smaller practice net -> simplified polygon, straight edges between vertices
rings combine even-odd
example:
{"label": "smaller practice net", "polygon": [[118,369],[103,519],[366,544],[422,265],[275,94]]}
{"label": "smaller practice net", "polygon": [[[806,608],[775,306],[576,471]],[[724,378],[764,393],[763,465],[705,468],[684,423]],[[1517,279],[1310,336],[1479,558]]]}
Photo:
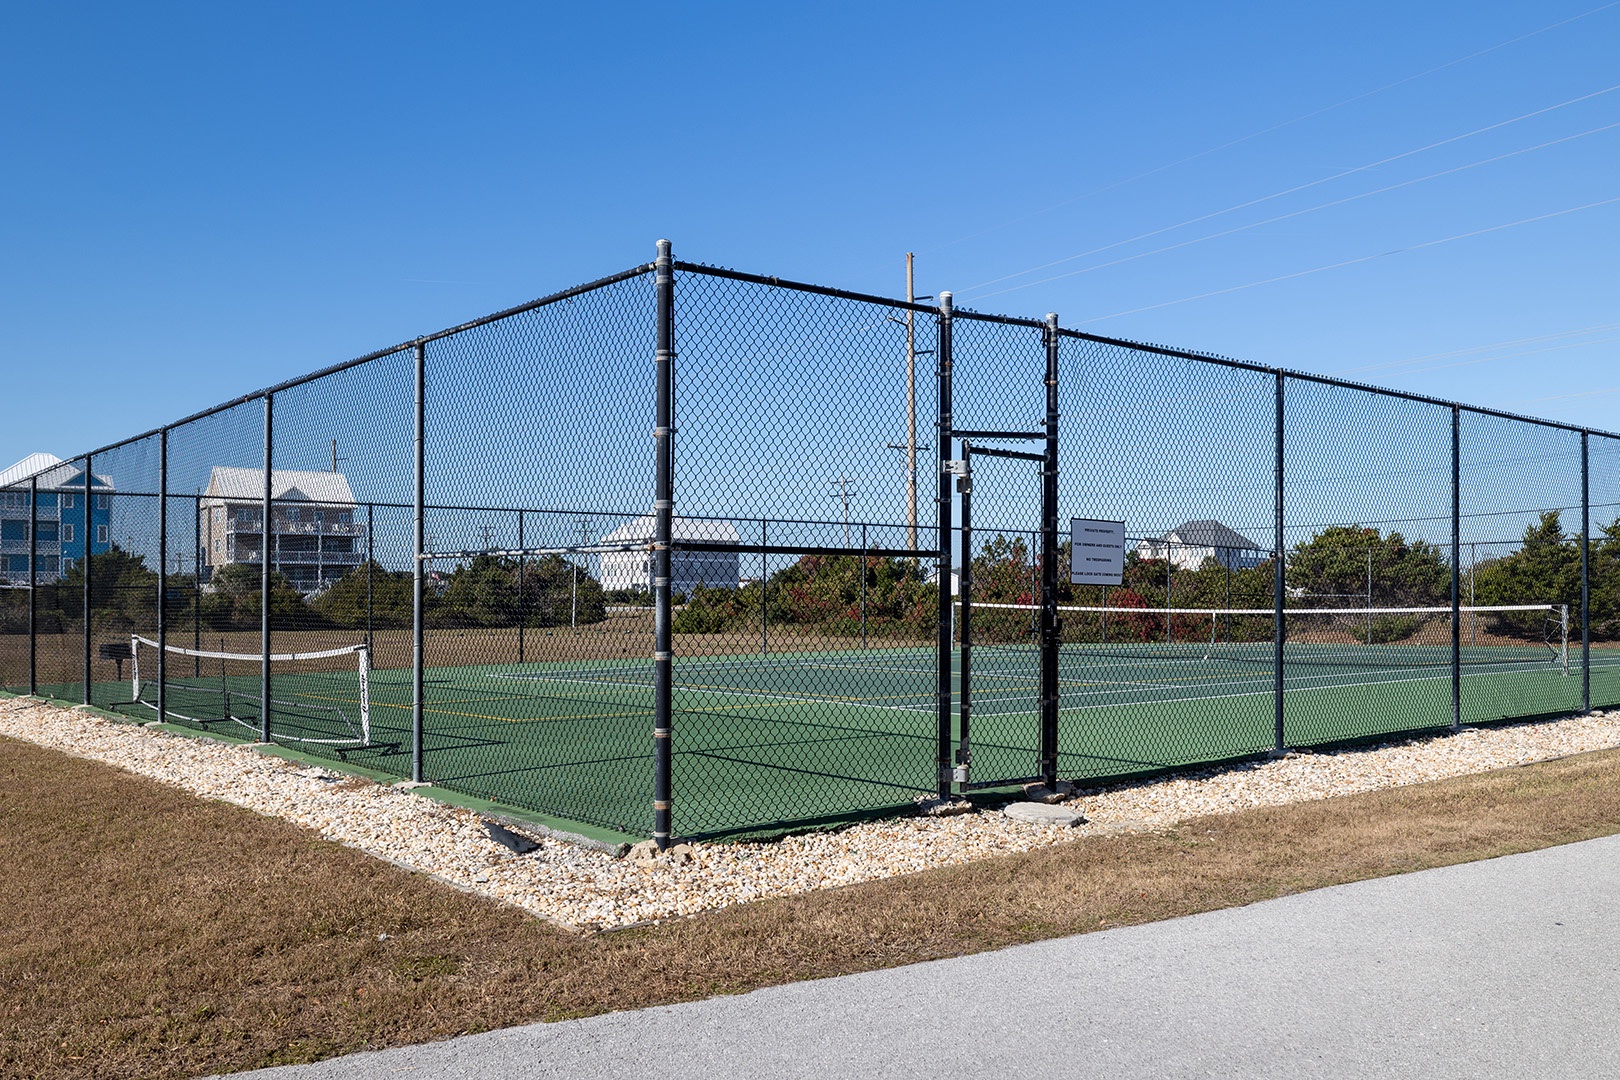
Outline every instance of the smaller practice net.
{"label": "smaller practice net", "polygon": [[[1272,665],[1275,658],[1276,611],[1269,609],[1220,609],[1059,606],[1062,654],[1114,659],[1138,658],[1168,662],[1227,662]],[[1284,609],[1284,663],[1291,665],[1315,665],[1365,670],[1450,667],[1453,638],[1451,607]],[[1567,605],[1462,606],[1458,613],[1459,661],[1466,668],[1517,670],[1530,667],[1557,669],[1568,675],[1569,617]],[[1038,606],[1023,604],[972,603],[972,639],[975,650],[1033,650],[1037,645]]]}
{"label": "smaller practice net", "polygon": [[[342,751],[377,748],[371,728],[370,655],[365,644],[320,651],[271,655],[270,735],[273,740],[330,747]],[[263,658],[258,655],[204,650],[165,645],[164,706],[167,717],[205,727],[211,724],[235,724],[262,734],[264,716],[261,677]],[[158,642],[139,636],[132,636],[131,704],[158,712]]]}

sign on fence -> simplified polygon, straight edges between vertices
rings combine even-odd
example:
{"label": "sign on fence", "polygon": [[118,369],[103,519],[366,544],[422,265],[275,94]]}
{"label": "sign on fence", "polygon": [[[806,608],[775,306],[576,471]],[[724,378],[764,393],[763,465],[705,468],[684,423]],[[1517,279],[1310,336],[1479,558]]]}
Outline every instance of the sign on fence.
{"label": "sign on fence", "polygon": [[1124,564],[1124,522],[1072,518],[1071,523],[1071,584],[1116,586],[1121,584]]}

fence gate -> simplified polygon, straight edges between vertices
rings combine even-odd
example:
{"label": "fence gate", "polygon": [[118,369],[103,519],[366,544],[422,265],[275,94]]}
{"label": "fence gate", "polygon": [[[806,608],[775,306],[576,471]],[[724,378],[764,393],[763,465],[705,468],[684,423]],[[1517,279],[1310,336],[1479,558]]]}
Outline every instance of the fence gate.
{"label": "fence gate", "polygon": [[1055,731],[1049,733],[1049,720],[1055,720],[1055,688],[1049,681],[1047,660],[1055,637],[1050,628],[1048,606],[1037,601],[1048,592],[1041,579],[1045,559],[1040,526],[1049,510],[1043,478],[1046,454],[981,445],[964,438],[959,461],[953,463],[960,495],[962,553],[957,626],[959,683],[956,780],[960,791],[1051,781],[1050,749],[1055,743]]}

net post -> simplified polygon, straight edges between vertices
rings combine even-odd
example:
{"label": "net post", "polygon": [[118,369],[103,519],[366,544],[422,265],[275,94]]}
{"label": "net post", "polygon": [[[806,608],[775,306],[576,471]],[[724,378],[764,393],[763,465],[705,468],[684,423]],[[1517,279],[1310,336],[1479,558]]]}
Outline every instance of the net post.
{"label": "net post", "polygon": [[92,556],[93,524],[92,508],[93,492],[92,488],[93,466],[93,455],[85,455],[83,523],[84,551],[83,561],[84,581],[82,614],[83,618],[83,669],[84,681],[82,698],[85,705],[92,704],[92,627],[91,622],[92,600],[91,590],[93,561]]}
{"label": "net post", "polygon": [[[1591,709],[1590,664],[1590,503],[1589,476],[1589,432],[1584,429],[1581,433],[1581,484],[1582,504],[1580,612],[1581,627],[1582,713],[1589,713]],[[1565,614],[1565,670],[1567,675],[1567,648],[1568,618]]]}
{"label": "net post", "polygon": [[414,416],[413,591],[412,658],[412,739],[411,758],[412,782],[424,783],[423,740],[424,650],[425,526],[425,405],[426,371],[425,342],[418,338],[413,347],[415,389]]}
{"label": "net post", "polygon": [[264,466],[262,500],[261,545],[261,667],[260,690],[261,697],[260,730],[261,742],[271,742],[271,562],[270,550],[273,525],[272,516],[273,494],[273,394],[267,392],[264,397],[263,440],[263,458]]}
{"label": "net post", "polygon": [[1275,467],[1274,546],[1274,655],[1274,753],[1280,754],[1285,751],[1285,663],[1284,657],[1286,632],[1285,613],[1284,517],[1285,473],[1285,374],[1279,370],[1275,374]]}
{"label": "net post", "polygon": [[669,848],[672,829],[672,729],[673,707],[671,556],[673,525],[673,433],[674,359],[673,320],[674,288],[671,245],[667,239],[658,240],[655,268],[656,321],[655,388],[655,488],[653,561],[653,593],[655,624],[654,663],[654,806],[653,839],[659,851]]}
{"label": "net post", "polygon": [[[30,477],[29,564],[28,638],[28,687],[30,696],[37,696],[37,592],[38,582],[37,575],[38,553],[37,533],[38,517],[38,476]],[[58,572],[60,575],[60,556],[58,556]]]}
{"label": "net post", "polygon": [[1058,668],[1060,639],[1057,617],[1057,540],[1058,520],[1057,500],[1059,415],[1058,406],[1059,337],[1057,314],[1048,312],[1045,320],[1046,400],[1044,459],[1042,470],[1042,546],[1040,654],[1041,673],[1042,779],[1049,790],[1057,791],[1059,702]]}
{"label": "net post", "polygon": [[938,458],[936,464],[936,520],[939,550],[937,584],[938,598],[936,710],[937,730],[937,796],[949,798],[952,774],[952,666],[954,602],[950,590],[952,571],[952,498],[949,473],[944,469],[952,451],[952,293],[940,292],[936,349],[938,396]]}
{"label": "net post", "polygon": [[1461,728],[1461,673],[1460,654],[1461,640],[1460,609],[1460,408],[1454,404],[1451,408],[1451,562],[1450,603],[1452,616],[1451,651],[1451,727],[1454,732]]}
{"label": "net post", "polygon": [[[159,465],[158,562],[157,633],[158,647],[157,670],[157,716],[160,723],[167,721],[166,674],[167,619],[167,504],[168,428],[159,431]],[[138,681],[132,699],[139,700]],[[137,653],[132,641],[132,657]]]}

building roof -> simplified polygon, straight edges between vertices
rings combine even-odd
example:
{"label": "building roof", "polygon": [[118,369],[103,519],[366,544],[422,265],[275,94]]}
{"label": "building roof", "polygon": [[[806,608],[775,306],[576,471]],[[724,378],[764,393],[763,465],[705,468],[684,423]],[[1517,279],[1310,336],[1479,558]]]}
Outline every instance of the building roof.
{"label": "building roof", "polygon": [[1186,522],[1172,530],[1162,539],[1192,546],[1260,550],[1259,545],[1215,519]]}
{"label": "building roof", "polygon": [[[353,505],[355,501],[345,474],[325,471],[300,471],[276,469],[272,471],[272,499],[279,501],[305,501],[322,504]],[[211,471],[209,483],[205,495],[205,503],[232,502],[260,502],[264,495],[264,469],[215,466]]]}
{"label": "building roof", "polygon": [[31,454],[8,468],[0,472],[0,487],[7,486],[17,481],[24,480],[50,467],[61,463],[61,459],[49,453],[40,452]]}
{"label": "building roof", "polygon": [[[672,519],[672,540],[701,541],[736,544],[740,544],[741,538],[735,527],[730,522],[691,519],[676,517]],[[653,540],[655,528],[655,519],[653,515],[646,515],[619,527],[603,537],[600,542],[606,544],[631,543]]]}
{"label": "building roof", "polygon": [[[77,462],[65,462],[51,453],[40,452],[29,455],[20,461],[0,472],[0,487],[23,483],[37,477],[39,488],[47,490],[57,490],[65,488],[82,488],[84,472],[79,468]],[[93,488],[112,489],[114,485],[110,478],[104,474],[95,474],[92,483]]]}

